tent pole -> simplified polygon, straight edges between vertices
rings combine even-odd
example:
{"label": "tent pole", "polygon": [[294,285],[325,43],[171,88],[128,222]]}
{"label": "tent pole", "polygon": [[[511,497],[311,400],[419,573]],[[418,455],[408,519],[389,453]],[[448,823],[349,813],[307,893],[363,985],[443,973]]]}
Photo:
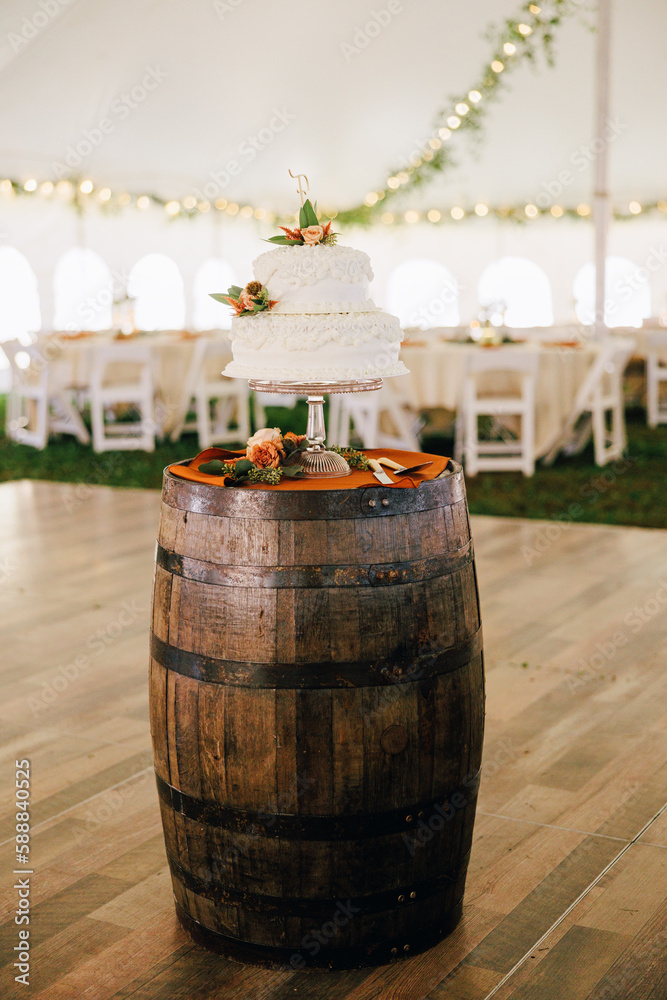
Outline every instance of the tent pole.
{"label": "tent pole", "polygon": [[611,205],[608,186],[609,143],[604,140],[609,117],[611,0],[598,0],[597,44],[596,59],[596,103],[595,134],[603,143],[595,162],[594,218],[595,232],[595,315],[594,334],[600,338],[606,329],[604,308],[607,248],[609,224],[611,215]]}

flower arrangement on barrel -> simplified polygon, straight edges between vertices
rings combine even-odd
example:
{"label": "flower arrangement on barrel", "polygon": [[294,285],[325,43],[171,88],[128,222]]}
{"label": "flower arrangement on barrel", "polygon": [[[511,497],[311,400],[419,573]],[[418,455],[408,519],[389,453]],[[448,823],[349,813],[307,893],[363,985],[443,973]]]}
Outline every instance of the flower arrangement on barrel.
{"label": "flower arrangement on barrel", "polygon": [[[247,441],[245,453],[237,458],[213,459],[199,466],[200,472],[210,475],[223,477],[225,486],[264,483],[270,485],[278,485],[282,478],[298,478],[304,476],[298,457],[308,446],[308,437],[289,431],[283,434],[279,427],[258,429]],[[366,471],[370,466],[365,454],[349,447],[332,447],[331,449],[344,457],[352,467]]]}

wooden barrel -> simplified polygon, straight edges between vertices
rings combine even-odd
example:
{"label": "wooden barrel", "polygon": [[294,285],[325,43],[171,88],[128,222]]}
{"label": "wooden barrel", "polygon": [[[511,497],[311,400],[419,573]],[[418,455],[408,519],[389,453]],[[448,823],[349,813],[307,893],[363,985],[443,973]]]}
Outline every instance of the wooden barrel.
{"label": "wooden barrel", "polygon": [[483,736],[484,690],[479,604],[463,477],[460,467],[451,461],[444,475],[415,489],[374,488],[349,490],[258,491],[201,485],[165,473],[155,576],[150,682],[151,720],[156,776],[178,917],[194,938],[209,948],[250,963],[298,969],[313,966],[345,968],[386,963],[426,949],[452,930],[460,916],[475,810]]}

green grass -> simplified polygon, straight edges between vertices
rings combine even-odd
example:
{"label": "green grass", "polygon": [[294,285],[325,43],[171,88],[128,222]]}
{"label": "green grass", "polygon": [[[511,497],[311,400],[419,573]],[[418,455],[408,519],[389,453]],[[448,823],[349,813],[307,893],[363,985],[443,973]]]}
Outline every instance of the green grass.
{"label": "green grass", "polygon": [[[560,459],[549,469],[538,463],[534,478],[526,479],[519,473],[485,473],[467,481],[469,506],[472,513],[667,528],[667,426],[648,429],[643,410],[628,411],[628,446],[625,459],[601,469],[594,465],[591,445],[578,456]],[[161,488],[163,467],[173,462],[194,456],[198,450],[195,435],[185,436],[177,443],[163,442],[150,454],[139,452],[114,452],[98,455],[69,436],[54,438],[43,452],[8,441],[3,434],[0,438],[0,482],[23,478],[127,487]],[[300,432],[305,431],[306,403],[301,401],[292,411],[277,407],[267,409],[267,423]],[[447,455],[452,453],[453,441],[446,437],[426,435],[421,443],[424,451]],[[4,399],[0,399],[0,419],[4,428]]]}

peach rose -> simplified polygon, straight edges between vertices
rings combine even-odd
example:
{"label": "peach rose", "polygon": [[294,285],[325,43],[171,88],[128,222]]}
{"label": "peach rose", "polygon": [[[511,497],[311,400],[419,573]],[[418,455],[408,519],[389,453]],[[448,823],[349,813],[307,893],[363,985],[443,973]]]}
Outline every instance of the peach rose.
{"label": "peach rose", "polygon": [[281,433],[280,428],[275,427],[273,428],[265,428],[259,429],[247,440],[247,447],[249,448],[256,444],[260,444],[268,442],[272,442],[278,445],[281,441]]}
{"label": "peach rose", "polygon": [[284,434],[284,438],[293,441],[295,445],[299,445],[302,441],[306,439],[306,435],[298,435],[290,431]]}
{"label": "peach rose", "polygon": [[324,230],[322,226],[318,225],[312,225],[301,230],[301,235],[306,245],[314,245],[320,243],[324,235]]}
{"label": "peach rose", "polygon": [[239,301],[245,310],[253,310],[254,306],[253,300],[250,294],[244,289],[239,296]]}
{"label": "peach rose", "polygon": [[274,443],[268,442],[256,444],[246,450],[246,457],[259,468],[278,468],[283,457],[283,453]]}

